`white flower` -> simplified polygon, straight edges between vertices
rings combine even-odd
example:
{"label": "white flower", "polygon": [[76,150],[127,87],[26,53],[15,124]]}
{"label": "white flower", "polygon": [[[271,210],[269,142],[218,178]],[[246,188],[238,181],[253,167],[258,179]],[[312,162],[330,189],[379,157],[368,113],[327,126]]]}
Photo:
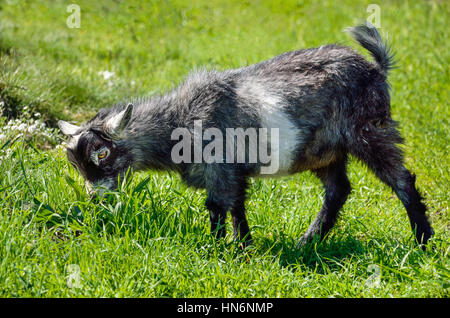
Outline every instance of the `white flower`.
{"label": "white flower", "polygon": [[37,127],[37,123],[38,124],[36,121],[35,123],[29,126],[28,125],[27,132],[30,133],[34,133]]}
{"label": "white flower", "polygon": [[66,148],[66,146],[62,144],[60,144],[55,147],[57,150],[65,150]]}
{"label": "white flower", "polygon": [[104,80],[108,80],[112,77],[116,75],[115,74],[114,72],[110,72],[106,70],[107,71],[102,71],[98,73],[99,75],[103,76]]}

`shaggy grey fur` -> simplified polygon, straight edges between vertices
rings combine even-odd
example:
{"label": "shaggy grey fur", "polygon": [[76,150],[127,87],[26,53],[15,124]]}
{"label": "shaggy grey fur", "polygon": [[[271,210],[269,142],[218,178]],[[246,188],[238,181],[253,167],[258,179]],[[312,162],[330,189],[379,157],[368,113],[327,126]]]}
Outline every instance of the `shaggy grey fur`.
{"label": "shaggy grey fur", "polygon": [[[324,204],[319,214],[300,242],[308,242],[316,235],[323,238],[333,225],[341,208],[350,192],[350,187],[345,170],[348,154],[352,154],[368,165],[379,178],[391,186],[405,205],[418,242],[426,243],[432,233],[421,198],[414,186],[414,177],[403,167],[403,155],[397,146],[402,140],[390,115],[390,101],[387,75],[394,63],[377,30],[371,26],[361,25],[349,30],[355,39],[373,55],[375,63],[370,62],[348,47],[331,45],[285,53],[258,64],[227,71],[200,70],[189,75],[182,84],[167,94],[149,99],[143,99],[101,110],[95,117],[79,128],[60,121],[61,130],[72,137],[68,151],[68,158],[91,184],[114,188],[117,184],[117,177],[131,167],[137,170],[149,169],[172,170],[179,172],[188,185],[207,189],[206,205],[210,212],[211,228],[219,238],[225,235],[224,223],[227,211],[232,212],[235,238],[251,240],[244,207],[248,177],[259,175],[262,163],[174,163],[171,157],[171,150],[178,141],[170,138],[175,128],[184,127],[193,130],[194,121],[201,120],[204,129],[214,127],[226,134],[226,128],[279,128],[284,174],[311,170],[323,181],[326,191]],[[91,154],[105,146],[109,152],[108,158],[91,161]]]}

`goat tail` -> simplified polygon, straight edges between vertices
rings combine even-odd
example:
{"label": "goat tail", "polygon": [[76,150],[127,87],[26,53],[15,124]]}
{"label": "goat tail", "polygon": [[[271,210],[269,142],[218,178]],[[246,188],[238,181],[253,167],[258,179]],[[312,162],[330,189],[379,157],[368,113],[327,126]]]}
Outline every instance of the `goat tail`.
{"label": "goat tail", "polygon": [[350,33],[355,40],[363,47],[370,52],[375,61],[383,73],[387,75],[388,71],[395,67],[394,56],[391,51],[389,46],[383,41],[380,34],[376,28],[371,24],[367,22],[367,24],[363,24],[353,27],[347,28],[346,31]]}

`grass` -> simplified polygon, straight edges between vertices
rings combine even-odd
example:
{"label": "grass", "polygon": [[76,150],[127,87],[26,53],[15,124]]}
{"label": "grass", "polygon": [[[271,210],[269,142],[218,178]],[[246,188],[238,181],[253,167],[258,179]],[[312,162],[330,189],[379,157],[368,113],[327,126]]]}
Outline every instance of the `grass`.
{"label": "grass", "polygon": [[[391,73],[392,111],[405,139],[406,166],[417,174],[418,184],[425,197],[436,235],[431,242],[434,248],[424,252],[414,246],[405,210],[394,194],[360,163],[351,160],[348,173],[353,189],[336,225],[327,241],[299,250],[294,246],[321,206],[323,191],[318,180],[310,173],[279,179],[252,180],[247,203],[248,217],[255,243],[245,253],[236,247],[229,234],[226,240],[216,241],[209,235],[209,217],[204,207],[205,193],[185,187],[177,175],[151,172],[140,173],[100,204],[86,197],[81,177],[70,167],[61,148],[48,149],[36,141],[13,136],[0,140],[0,296],[9,297],[448,297],[450,283],[448,195],[449,190],[449,68],[448,22],[450,7],[445,1],[379,1],[382,32],[395,49],[398,68]],[[69,29],[66,24],[68,1],[0,1],[0,98],[6,118],[20,117],[24,111],[39,112],[50,127],[60,118],[81,122],[101,108],[131,96],[146,96],[166,91],[181,80],[191,69],[199,67],[226,69],[254,63],[286,51],[336,42],[352,46],[364,54],[341,30],[366,18],[369,1],[287,1],[283,3],[264,1],[154,1],[144,4],[134,1],[95,2],[78,0],[81,11],[81,29]],[[109,80],[102,76],[104,71],[115,72]],[[80,280],[73,284],[71,278],[77,273]]]}

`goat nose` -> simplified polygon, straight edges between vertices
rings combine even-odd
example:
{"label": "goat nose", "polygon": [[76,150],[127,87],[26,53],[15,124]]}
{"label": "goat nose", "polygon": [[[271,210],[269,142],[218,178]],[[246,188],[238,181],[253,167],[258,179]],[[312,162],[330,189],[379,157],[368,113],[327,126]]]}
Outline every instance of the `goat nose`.
{"label": "goat nose", "polygon": [[85,187],[86,191],[90,197],[91,196],[92,196],[95,191],[93,189],[91,184],[87,182],[85,182]]}
{"label": "goat nose", "polygon": [[92,201],[96,203],[105,202],[106,202],[108,195],[105,193],[106,191],[102,189],[94,188],[89,192],[89,196]]}
{"label": "goat nose", "polygon": [[104,193],[104,192],[105,191],[100,188],[98,188],[89,183],[86,183],[86,189],[88,196],[94,199],[98,199],[102,197]]}

